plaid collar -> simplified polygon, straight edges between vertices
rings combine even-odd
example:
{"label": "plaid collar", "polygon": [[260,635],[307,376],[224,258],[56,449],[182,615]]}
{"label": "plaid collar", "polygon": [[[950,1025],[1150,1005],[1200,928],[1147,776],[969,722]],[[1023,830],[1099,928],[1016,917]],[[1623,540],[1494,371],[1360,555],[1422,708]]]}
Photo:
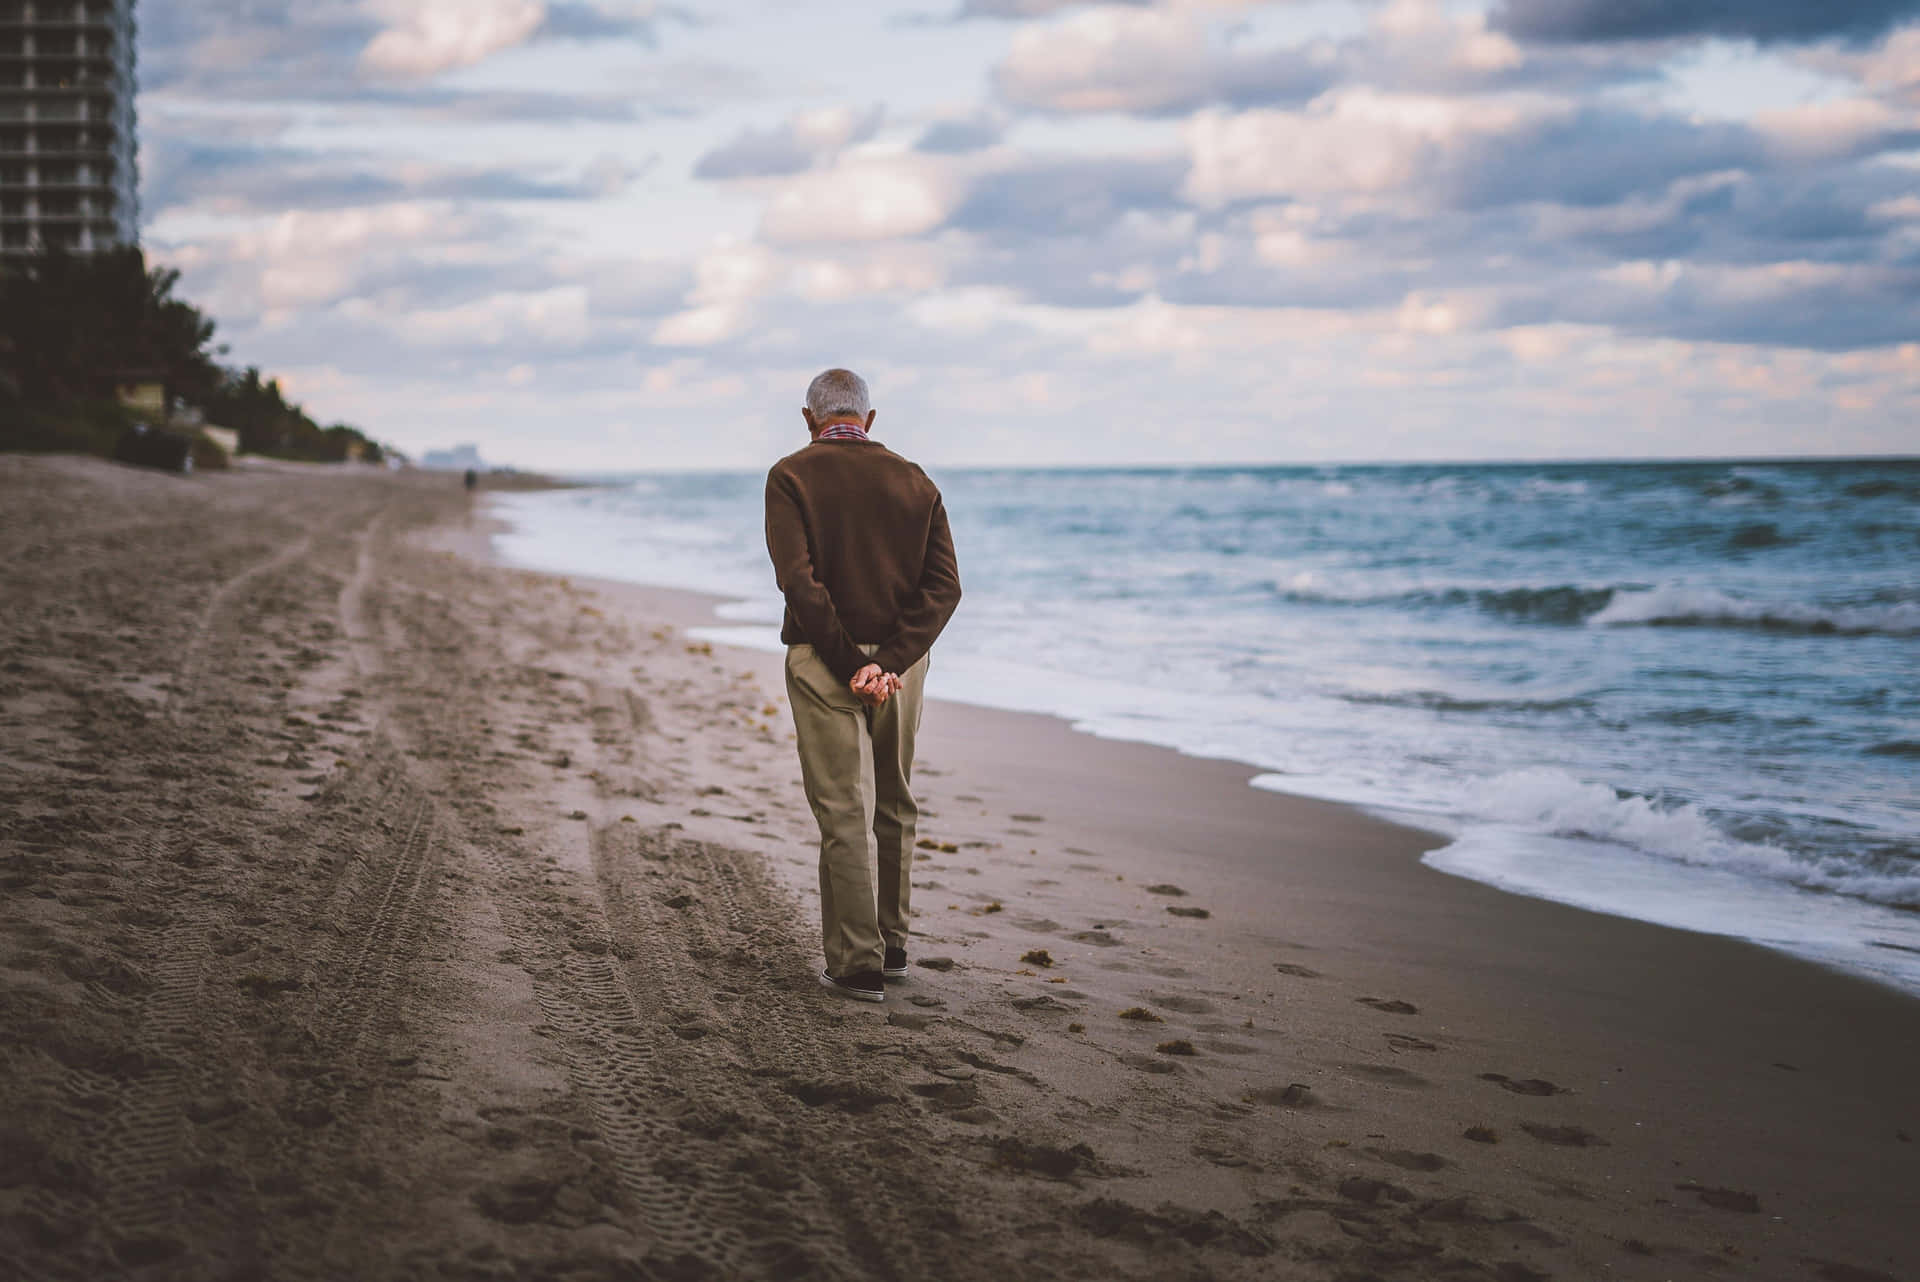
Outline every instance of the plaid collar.
{"label": "plaid collar", "polygon": [[816,440],[847,440],[866,441],[870,439],[864,428],[855,424],[837,423],[823,428],[817,436]]}

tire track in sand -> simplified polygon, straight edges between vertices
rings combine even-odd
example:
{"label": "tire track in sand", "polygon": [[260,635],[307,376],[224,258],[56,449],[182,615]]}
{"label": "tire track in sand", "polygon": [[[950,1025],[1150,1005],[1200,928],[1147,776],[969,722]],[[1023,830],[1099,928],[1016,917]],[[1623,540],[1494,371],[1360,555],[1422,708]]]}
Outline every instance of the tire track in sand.
{"label": "tire track in sand", "polygon": [[[874,1084],[873,1069],[828,1002],[823,1002],[797,938],[794,904],[769,881],[755,854],[615,823],[594,834],[595,872],[629,980],[649,1025],[661,1031],[661,1054],[677,1081],[712,1083],[714,1089],[688,1107],[704,1128],[739,1124],[738,1109],[757,1115],[772,1140],[753,1160],[753,1183],[734,1185],[721,1209],[763,1227],[773,1225],[830,1275],[863,1278],[922,1276],[939,1261],[921,1258],[913,1233],[882,1228],[884,1190],[847,1186],[840,1143],[869,1118],[888,1128],[875,1111],[905,1107],[893,1092]],[[899,1192],[916,1182],[901,1173]]]}
{"label": "tire track in sand", "polygon": [[[547,1042],[557,1050],[574,1099],[601,1141],[608,1165],[655,1265],[689,1276],[783,1276],[805,1271],[769,1266],[762,1224],[726,1184],[724,1167],[703,1159],[697,1138],[679,1124],[690,1106],[686,1088],[663,1063],[661,1040],[673,1034],[645,1017],[614,955],[613,939],[595,886],[585,885],[481,819],[449,817],[461,835],[461,865],[474,876],[518,964],[527,974]],[[498,714],[472,692],[485,688],[447,639],[465,630],[447,598],[421,597],[397,622],[396,654],[414,661],[391,674],[398,683],[394,724],[417,787],[459,793],[488,736],[484,721]]]}
{"label": "tire track in sand", "polygon": [[[210,1068],[202,1062],[219,1016],[215,1004],[204,1001],[212,934],[225,919],[226,909],[219,899],[188,883],[182,870],[198,862],[190,836],[183,831],[192,812],[191,779],[178,774],[163,779],[154,819],[135,862],[142,883],[130,921],[147,942],[149,990],[130,1015],[142,1053],[131,1071],[110,1080],[109,1100],[87,1138],[102,1189],[98,1221],[114,1226],[111,1250],[124,1268],[159,1264],[177,1256],[185,1245],[173,1231],[184,1213],[184,1192],[175,1175],[196,1152],[184,1107]],[[217,647],[240,640],[233,615],[250,593],[311,554],[320,532],[309,530],[222,581],[208,597],[183,645],[159,718],[172,734],[189,734]]]}
{"label": "tire track in sand", "polygon": [[574,887],[563,911],[552,908],[555,874],[548,868],[537,881],[524,874],[541,866],[490,843],[475,850],[489,893],[512,946],[532,981],[536,1003],[562,1056],[568,1079],[609,1152],[611,1165],[658,1262],[684,1269],[710,1269],[715,1276],[784,1276],[807,1272],[800,1260],[828,1263],[845,1255],[834,1238],[833,1219],[802,1184],[782,1179],[755,1182],[714,1156],[728,1125],[697,1076],[687,1076],[675,1062],[680,1037],[629,981],[603,906],[591,887]]}

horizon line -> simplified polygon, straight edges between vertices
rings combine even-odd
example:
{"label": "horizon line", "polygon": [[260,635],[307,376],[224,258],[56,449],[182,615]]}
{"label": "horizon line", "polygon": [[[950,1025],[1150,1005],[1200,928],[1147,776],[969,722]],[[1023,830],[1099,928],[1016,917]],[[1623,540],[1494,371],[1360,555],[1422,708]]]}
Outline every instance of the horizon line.
{"label": "horizon line", "polygon": [[[1920,464],[1920,454],[1884,454],[1714,455],[1558,457],[1452,458],[1390,460],[1163,462],[1090,463],[1084,462],[1026,463],[959,463],[923,462],[923,466],[958,472],[1023,471],[1177,471],[1190,472],[1286,469],[1456,467],[1585,466],[1647,466],[1701,464],[1753,465],[1844,463]],[[572,479],[681,475],[753,474],[760,470],[757,465],[585,469],[557,469],[488,463],[488,467]]]}

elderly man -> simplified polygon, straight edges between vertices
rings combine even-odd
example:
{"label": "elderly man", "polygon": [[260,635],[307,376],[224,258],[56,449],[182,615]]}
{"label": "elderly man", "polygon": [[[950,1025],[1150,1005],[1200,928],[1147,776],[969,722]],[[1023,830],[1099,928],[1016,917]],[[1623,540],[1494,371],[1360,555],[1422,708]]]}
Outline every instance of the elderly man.
{"label": "elderly man", "polygon": [[820,889],[825,961],[821,983],[859,1000],[884,1001],[884,978],[905,976],[912,861],[918,811],[909,785],[929,650],[960,601],[961,587],[941,493],[920,468],[867,436],[875,417],[864,380],[848,370],[830,369],[812,380],[802,412],[813,441],[771,468],[766,487],[766,537],[779,588],[785,597],[786,678],[806,794],[820,828]]}

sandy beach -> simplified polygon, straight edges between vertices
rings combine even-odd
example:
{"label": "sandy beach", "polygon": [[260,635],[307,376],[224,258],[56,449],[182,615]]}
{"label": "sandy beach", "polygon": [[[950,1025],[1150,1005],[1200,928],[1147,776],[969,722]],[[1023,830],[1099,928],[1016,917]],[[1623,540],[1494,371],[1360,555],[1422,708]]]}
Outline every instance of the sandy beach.
{"label": "sandy beach", "polygon": [[487,561],[487,516],[450,477],[284,465],[183,479],[74,458],[0,458],[0,1258],[20,1278],[691,1278],[1804,1279],[1873,1282],[1920,1277],[1920,1001],[1752,946],[1513,897],[1419,864],[1438,839],[1340,806],[1248,788],[1251,769],[1078,734],[1060,721],[933,702],[920,741],[924,819],[911,976],[870,1007],[819,988],[813,823],[801,794],[778,657],[693,641],[710,598],[508,570]]}

